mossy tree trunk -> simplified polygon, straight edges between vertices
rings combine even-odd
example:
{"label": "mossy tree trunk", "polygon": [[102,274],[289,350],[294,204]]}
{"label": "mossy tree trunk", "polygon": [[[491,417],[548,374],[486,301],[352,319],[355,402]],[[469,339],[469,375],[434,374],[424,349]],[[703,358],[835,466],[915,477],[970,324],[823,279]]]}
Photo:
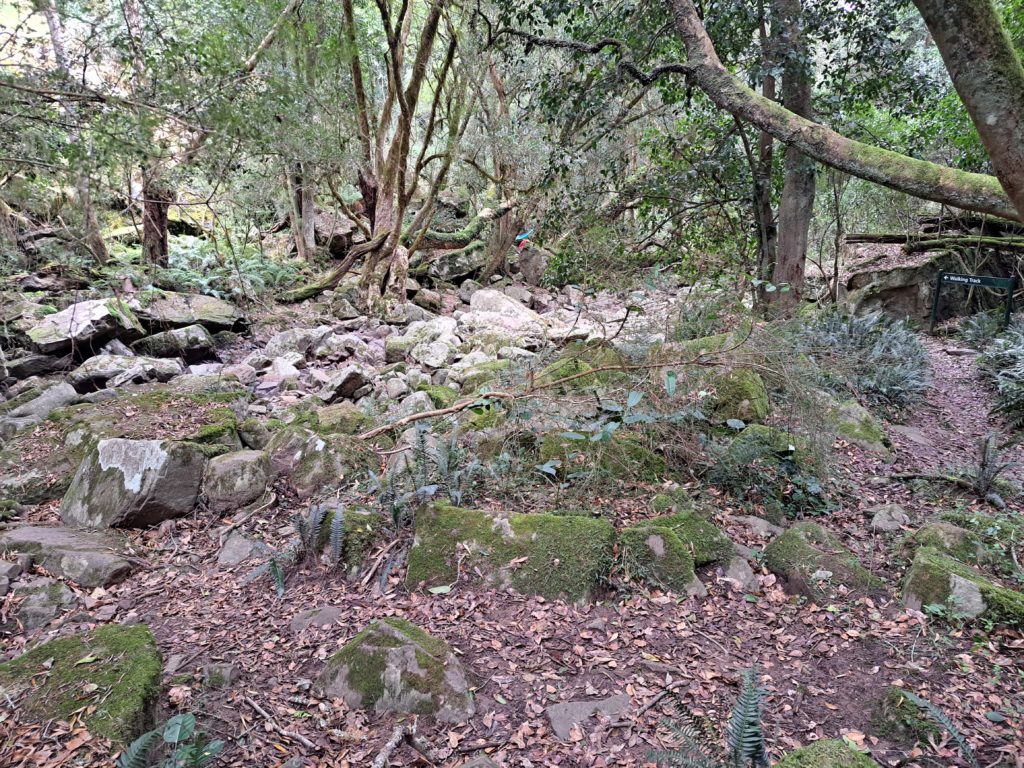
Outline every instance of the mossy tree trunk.
{"label": "mossy tree trunk", "polygon": [[[995,177],[961,171],[854,141],[822,125],[800,116],[753,91],[731,73],[721,62],[692,0],[668,0],[675,28],[688,52],[686,66],[692,83],[706,93],[718,107],[770,134],[788,146],[792,146],[814,159],[850,174],[917,197],[964,209],[1020,221],[1024,218]],[[1019,88],[1017,95],[1006,94],[1004,115],[1014,114],[1010,106],[1021,97]],[[997,86],[986,90],[994,99],[1000,90]],[[972,30],[958,22],[961,33],[970,34]],[[960,6],[971,6],[975,0],[951,3]],[[915,0],[920,7],[926,0]],[[985,0],[980,4],[989,5],[991,0]],[[1024,118],[1023,111],[1014,113]]]}
{"label": "mossy tree trunk", "polygon": [[956,90],[976,127],[998,177],[1018,212],[1024,215],[1024,69],[993,0],[913,0],[938,47]]}

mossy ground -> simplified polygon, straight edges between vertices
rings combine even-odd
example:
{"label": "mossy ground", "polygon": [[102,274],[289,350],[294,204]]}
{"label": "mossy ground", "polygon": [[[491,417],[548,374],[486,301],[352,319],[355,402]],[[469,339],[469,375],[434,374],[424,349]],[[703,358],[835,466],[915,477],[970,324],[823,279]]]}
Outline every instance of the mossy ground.
{"label": "mossy ground", "polygon": [[622,568],[628,578],[638,579],[654,586],[665,588],[678,592],[684,592],[696,579],[693,559],[688,548],[671,529],[652,524],[636,526],[622,531],[619,537],[619,555]]}
{"label": "mossy ground", "polygon": [[776,764],[776,768],[878,768],[878,764],[868,756],[855,750],[843,741],[835,740],[821,740],[809,746],[795,751],[785,756]]}
{"label": "mossy ground", "polygon": [[672,532],[688,551],[697,567],[725,560],[733,555],[734,549],[732,542],[710,522],[701,518],[693,510],[676,513],[672,515],[660,517],[650,521],[650,525],[666,528]]}
{"label": "mossy ground", "polygon": [[574,440],[557,433],[549,433],[542,438],[539,448],[539,462],[543,464],[553,459],[561,462],[560,474],[567,475],[574,472],[585,471],[598,472],[612,479],[623,479],[654,482],[663,479],[667,473],[667,465],[664,458],[647,448],[638,437],[630,435],[617,435],[609,441],[592,442],[588,440]]}
{"label": "mossy ground", "polygon": [[715,395],[714,416],[719,422],[734,419],[757,422],[766,418],[770,409],[768,392],[764,381],[756,371],[744,368],[737,368],[714,377],[711,382]]}
{"label": "mossy ground", "polygon": [[[585,598],[598,589],[610,570],[615,533],[609,522],[594,518],[545,514],[513,515],[507,521],[507,526],[484,512],[441,505],[433,505],[420,511],[416,519],[417,545],[410,551],[406,581],[410,585],[438,586],[454,583],[460,575],[464,579],[476,565],[490,580],[500,585],[509,584],[524,594],[537,594],[550,598],[563,597],[573,600]],[[458,563],[460,555],[464,560],[459,571]]]}
{"label": "mossy ground", "polygon": [[94,712],[86,708],[85,721],[91,731],[120,743],[127,743],[152,726],[152,708],[159,694],[161,670],[161,658],[152,634],[146,625],[122,626],[111,625],[99,628],[89,635],[64,638],[48,642],[9,662],[0,665],[0,685],[20,696],[19,706],[34,717],[66,719],[83,708],[95,706]]}
{"label": "mossy ground", "polygon": [[903,742],[926,741],[931,737],[941,736],[941,729],[924,715],[920,708],[910,700],[900,688],[891,685],[876,707],[872,716],[873,735],[881,736]]}

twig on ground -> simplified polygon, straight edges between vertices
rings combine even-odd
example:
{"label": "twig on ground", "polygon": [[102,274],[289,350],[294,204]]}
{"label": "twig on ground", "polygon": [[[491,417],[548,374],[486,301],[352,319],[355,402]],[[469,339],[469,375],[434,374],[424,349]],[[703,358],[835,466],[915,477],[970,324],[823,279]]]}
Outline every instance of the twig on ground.
{"label": "twig on ground", "polygon": [[266,720],[275,731],[282,737],[292,739],[298,742],[308,749],[313,750],[317,749],[315,744],[301,734],[285,730],[276,721],[272,716],[268,713],[257,703],[249,697],[245,696],[244,701]]}

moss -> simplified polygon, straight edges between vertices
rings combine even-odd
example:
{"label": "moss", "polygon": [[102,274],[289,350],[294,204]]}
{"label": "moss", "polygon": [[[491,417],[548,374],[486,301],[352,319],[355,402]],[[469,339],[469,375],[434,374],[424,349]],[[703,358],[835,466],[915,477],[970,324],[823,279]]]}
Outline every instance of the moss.
{"label": "moss", "polygon": [[458,393],[450,387],[444,386],[427,385],[419,388],[419,390],[427,393],[436,408],[446,408],[455,403],[458,398]]}
{"label": "moss", "polygon": [[[40,719],[66,719],[85,708],[84,720],[90,731],[120,743],[127,743],[152,726],[152,711],[160,689],[161,659],[153,635],[145,625],[125,626],[112,625],[99,628],[89,635],[63,638],[46,643],[12,661],[0,665],[0,682],[10,691],[26,693],[19,705],[24,711]],[[88,684],[98,686],[88,694],[83,687]]]}
{"label": "moss", "polygon": [[506,413],[502,407],[495,405],[490,406],[485,406],[471,410],[468,422],[471,429],[477,431],[499,427],[506,421]]}
{"label": "moss", "polygon": [[588,440],[572,440],[558,433],[548,433],[542,438],[539,448],[539,459],[542,464],[554,459],[562,463],[561,470],[563,474],[579,464],[583,468],[600,470],[610,477],[653,482],[661,480],[668,474],[665,459],[644,446],[634,435],[617,435],[610,441],[592,442]]}
{"label": "moss", "polygon": [[776,768],[878,768],[878,764],[868,756],[854,749],[844,741],[836,740],[821,740],[807,747],[795,751],[783,757],[781,761],[776,764]]}
{"label": "moss", "polygon": [[592,371],[592,366],[575,356],[566,355],[537,372],[534,378],[534,387],[548,387],[558,380],[575,376],[579,377],[558,386],[562,391],[575,390],[591,385],[596,381],[596,377],[584,375]]}
{"label": "moss", "polygon": [[486,361],[473,366],[465,373],[462,384],[462,391],[468,395],[477,393],[483,385],[495,380],[503,373],[509,370],[511,366],[511,361],[506,359]]}
{"label": "moss", "polygon": [[711,383],[715,391],[714,414],[719,421],[726,421],[730,419],[738,419],[744,421],[761,421],[768,415],[770,406],[767,388],[761,376],[755,371],[743,368],[738,368],[715,377]]}
{"label": "moss", "polygon": [[205,418],[208,422],[187,439],[193,442],[202,443],[215,443],[232,442],[237,439],[237,433],[238,423],[236,415],[232,409],[225,407],[217,407],[206,412]]}
{"label": "moss", "polygon": [[547,514],[514,515],[506,520],[496,519],[483,512],[441,505],[433,505],[420,511],[416,519],[416,546],[410,551],[406,581],[411,586],[421,583],[431,586],[453,583],[456,579],[458,558],[469,554],[461,569],[463,577],[477,567],[491,581],[501,586],[511,585],[524,594],[538,594],[550,598],[563,597],[573,600],[586,598],[598,588],[610,570],[615,533],[608,521],[590,517],[566,517]]}
{"label": "moss", "polygon": [[[402,685],[431,696],[441,693],[444,687],[445,662],[451,651],[447,645],[406,620],[396,617],[388,617],[363,629],[329,660],[326,675],[341,667],[347,667],[346,685],[360,696],[362,709],[371,709],[385,695],[385,673],[388,667],[388,649],[401,647],[408,642],[414,646],[417,663],[424,673],[415,676],[407,671],[402,675]],[[436,708],[429,699],[420,703],[420,714],[429,714]],[[384,624],[395,633],[383,629]]]}
{"label": "moss", "polygon": [[370,417],[353,403],[344,401],[320,408],[316,412],[318,423],[317,429],[323,434],[339,433],[344,434],[357,434],[370,426]]}
{"label": "moss", "polygon": [[[364,509],[345,509],[343,517],[343,538],[341,560],[351,574],[361,568],[365,556],[376,539],[381,528],[380,514]],[[336,512],[334,507],[327,511],[322,522],[318,546],[322,551],[330,546],[330,536],[332,525]]]}
{"label": "moss", "polygon": [[903,690],[891,685],[873,711],[871,721],[873,733],[886,738],[902,742],[927,741],[930,737],[941,735],[941,730],[923,713],[921,709],[908,698]]}
{"label": "moss", "polygon": [[937,551],[950,556],[964,563],[975,563],[982,559],[985,552],[984,544],[973,534],[967,530],[946,522],[938,522],[925,525],[905,540],[904,547],[912,551],[920,547],[929,547]]}
{"label": "moss", "polygon": [[816,599],[824,596],[823,585],[827,583],[840,583],[853,588],[875,590],[881,587],[881,582],[864,568],[852,553],[841,545],[834,537],[818,524],[805,522],[793,526],[771,542],[765,550],[765,562],[769,570],[785,579],[794,590]]}
{"label": "moss", "polygon": [[652,498],[649,505],[652,512],[659,514],[673,510],[675,507],[676,502],[674,498],[666,494],[658,494]]}
{"label": "moss", "polygon": [[729,559],[734,553],[734,546],[730,539],[709,522],[701,518],[694,511],[684,511],[668,516],[660,517],[650,521],[650,525],[666,528],[674,533],[690,553],[697,567]]}
{"label": "moss", "polygon": [[730,450],[735,453],[738,449],[745,451],[754,445],[782,456],[790,457],[799,464],[806,455],[806,441],[787,432],[763,425],[757,424],[752,424],[743,429],[734,439]]}
{"label": "moss", "polygon": [[968,566],[930,547],[921,547],[917,551],[904,583],[904,595],[920,600],[922,606],[933,605],[948,606],[951,596],[951,576],[957,576],[977,585],[985,604],[985,609],[982,616],[998,624],[1019,628],[1024,627],[1024,593],[999,586]]}
{"label": "moss", "polygon": [[688,548],[671,529],[652,524],[636,526],[622,531],[619,538],[619,552],[623,567],[627,575],[678,592],[683,592],[696,581],[694,560]]}

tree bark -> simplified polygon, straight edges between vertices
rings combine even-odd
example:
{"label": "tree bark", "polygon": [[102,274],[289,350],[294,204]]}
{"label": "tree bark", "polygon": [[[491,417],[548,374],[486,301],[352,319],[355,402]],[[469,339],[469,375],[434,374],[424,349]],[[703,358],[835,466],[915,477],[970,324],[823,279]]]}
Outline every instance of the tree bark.
{"label": "tree bark", "polygon": [[168,215],[170,204],[174,199],[174,194],[159,179],[147,174],[144,179],[142,191],[143,201],[143,228],[142,247],[144,259],[155,266],[167,267],[168,263]]}
{"label": "tree bark", "polygon": [[1019,213],[1024,217],[1024,68],[1003,25],[994,0],[914,0],[939,49],[954,86],[977,129],[997,177]]}
{"label": "tree bark", "polygon": [[688,53],[687,67],[691,80],[720,108],[760,128],[788,146],[792,145],[814,159],[850,174],[917,197],[956,207],[1024,222],[1024,213],[1019,212],[995,177],[960,171],[854,141],[824,126],[795,114],[751,90],[727,70],[719,59],[692,0],[669,0],[674,25]]}
{"label": "tree bark", "polygon": [[[786,313],[799,302],[804,285],[808,244],[808,235],[813,212],[815,192],[815,163],[795,146],[788,144],[784,158],[785,175],[778,216],[778,249],[771,282],[778,287],[788,286],[788,290],[778,290],[772,293],[770,300],[777,312]],[[779,26],[780,48],[784,55],[782,80],[783,106],[795,115],[808,119],[812,117],[813,76],[811,54],[802,27],[801,0],[775,0],[776,22]]]}

